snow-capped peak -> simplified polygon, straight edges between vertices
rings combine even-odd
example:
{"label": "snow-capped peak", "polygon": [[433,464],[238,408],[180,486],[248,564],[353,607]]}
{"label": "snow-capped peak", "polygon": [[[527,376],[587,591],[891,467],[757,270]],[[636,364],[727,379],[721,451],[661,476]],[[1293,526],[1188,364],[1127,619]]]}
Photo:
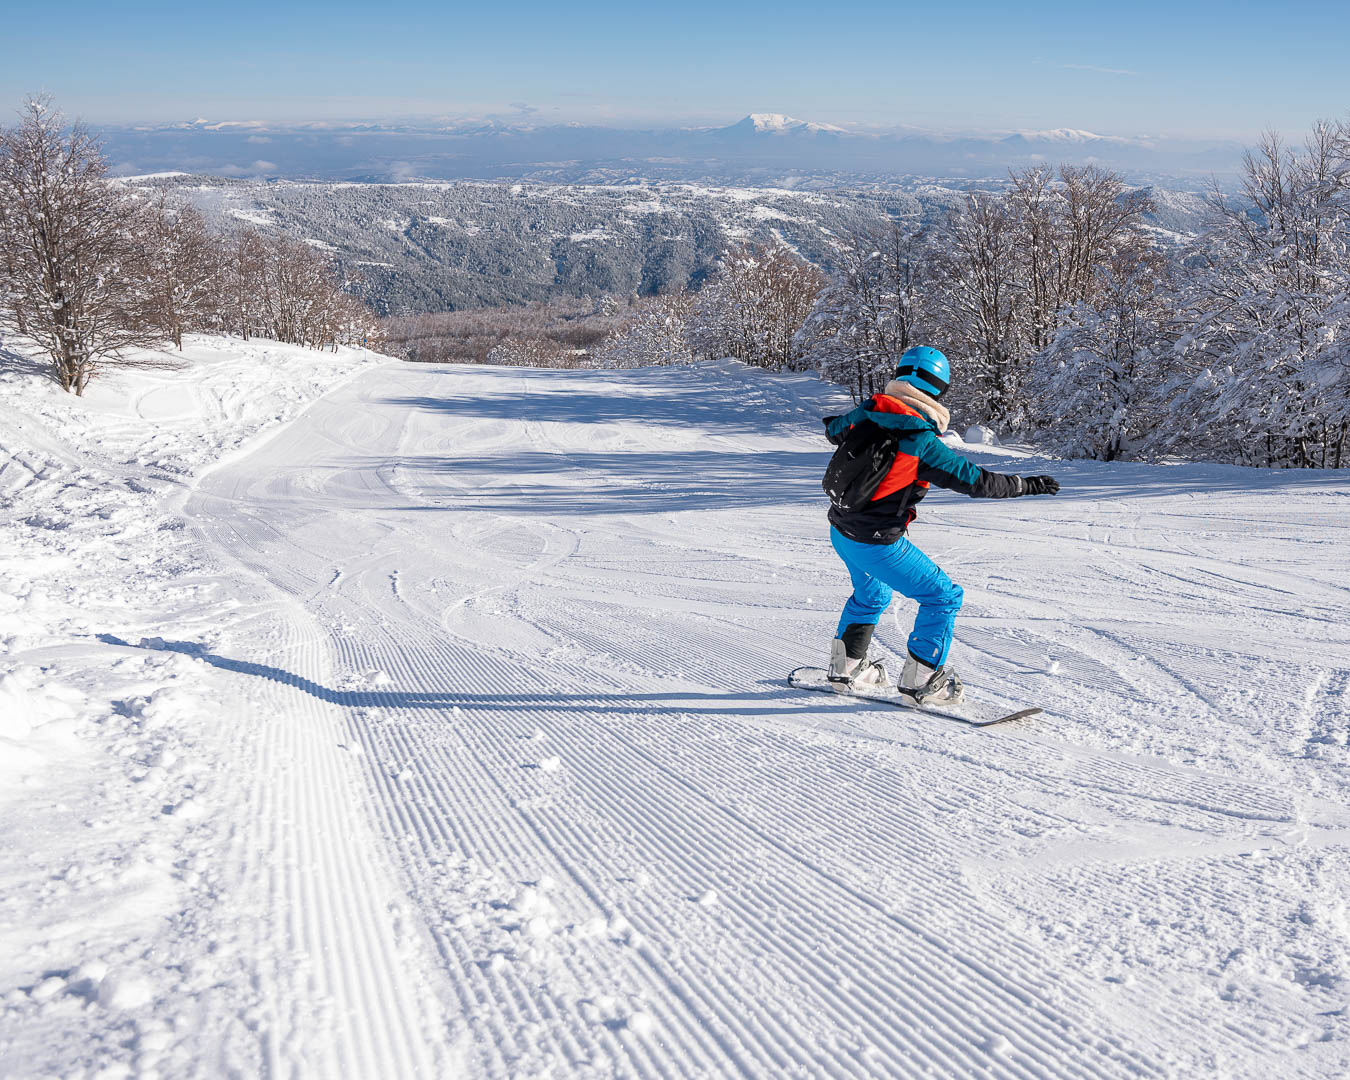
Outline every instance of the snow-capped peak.
{"label": "snow-capped peak", "polygon": [[847,134],[845,129],[835,126],[807,121],[776,113],[751,113],[737,123],[724,130],[733,131],[746,131],[758,134],[776,135],[799,134]]}
{"label": "snow-capped peak", "polygon": [[787,116],[783,114],[769,113],[750,114],[748,119],[756,131],[780,131],[798,127],[805,126],[805,122]]}
{"label": "snow-capped peak", "polygon": [[1023,130],[1015,132],[1010,138],[1018,138],[1029,141],[1046,142],[1071,143],[1078,144],[1090,142],[1113,141],[1112,137],[1104,136],[1085,130],[1066,128],[1053,129],[1037,131]]}

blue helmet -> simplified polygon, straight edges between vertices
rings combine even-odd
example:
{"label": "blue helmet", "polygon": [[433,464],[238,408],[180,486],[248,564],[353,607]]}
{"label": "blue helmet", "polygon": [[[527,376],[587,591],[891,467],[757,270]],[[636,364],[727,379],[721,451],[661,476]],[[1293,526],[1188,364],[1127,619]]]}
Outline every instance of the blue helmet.
{"label": "blue helmet", "polygon": [[896,379],[907,383],[936,398],[941,396],[947,389],[950,383],[950,365],[945,355],[937,349],[927,346],[915,346],[906,350],[899,359],[895,375]]}

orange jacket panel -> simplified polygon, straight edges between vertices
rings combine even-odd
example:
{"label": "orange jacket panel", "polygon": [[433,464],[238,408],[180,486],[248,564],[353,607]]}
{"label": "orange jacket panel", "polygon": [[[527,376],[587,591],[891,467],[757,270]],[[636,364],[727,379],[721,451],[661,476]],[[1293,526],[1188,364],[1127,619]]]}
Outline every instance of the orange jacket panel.
{"label": "orange jacket panel", "polygon": [[[876,502],[917,482],[926,488],[927,484],[917,480],[918,458],[898,452],[893,466],[881,482],[871,501]],[[904,414],[923,418],[921,414],[898,399],[877,393],[872,400],[873,411]]]}

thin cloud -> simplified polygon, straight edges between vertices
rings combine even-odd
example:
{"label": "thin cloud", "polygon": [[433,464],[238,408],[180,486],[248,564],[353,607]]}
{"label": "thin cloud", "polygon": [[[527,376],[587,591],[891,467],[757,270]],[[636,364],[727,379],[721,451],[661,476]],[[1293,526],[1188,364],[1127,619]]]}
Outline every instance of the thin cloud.
{"label": "thin cloud", "polygon": [[1122,69],[1086,64],[1060,64],[1060,69],[1085,71],[1118,76],[1139,76],[1140,72],[1128,69]]}
{"label": "thin cloud", "polygon": [[242,166],[231,164],[213,170],[220,174],[229,177],[255,177],[278,172],[278,164],[263,160],[257,160],[250,166]]}

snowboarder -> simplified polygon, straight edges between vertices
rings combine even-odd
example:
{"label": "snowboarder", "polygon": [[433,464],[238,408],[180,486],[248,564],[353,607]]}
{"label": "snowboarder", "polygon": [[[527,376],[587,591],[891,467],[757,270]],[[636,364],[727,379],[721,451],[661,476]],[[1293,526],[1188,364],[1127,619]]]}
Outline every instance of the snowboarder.
{"label": "snowboarder", "polygon": [[921,345],[907,350],[900,358],[895,375],[882,392],[844,415],[824,418],[828,438],[838,447],[821,483],[831,500],[830,516],[832,545],[849,570],[854,590],[843,610],[831,649],[829,680],[862,688],[888,686],[884,665],[867,657],[873,633],[895,590],[919,603],[898,688],[917,702],[953,704],[963,700],[961,680],[946,663],[964,591],[904,535],[931,483],[981,499],[1058,493],[1059,485],[1053,477],[1005,475],[984,470],[947,447],[939,438],[949,425],[949,410],[938,402],[950,384],[950,365],[942,351]]}

